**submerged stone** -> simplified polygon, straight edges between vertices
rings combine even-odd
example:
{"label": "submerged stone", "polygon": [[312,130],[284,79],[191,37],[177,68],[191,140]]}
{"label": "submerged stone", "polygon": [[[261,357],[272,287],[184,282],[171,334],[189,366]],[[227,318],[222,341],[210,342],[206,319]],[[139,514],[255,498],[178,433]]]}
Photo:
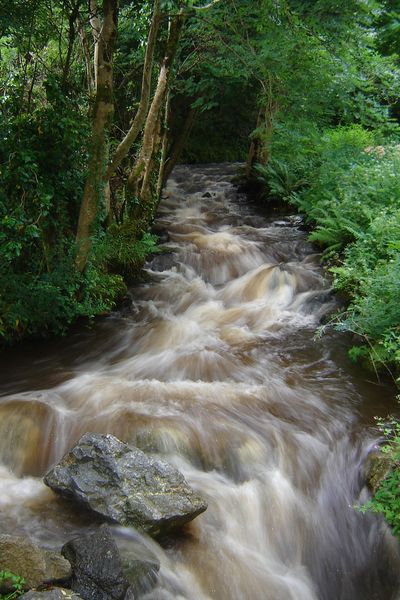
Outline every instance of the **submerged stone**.
{"label": "submerged stone", "polygon": [[163,535],[187,523],[206,510],[207,504],[188,484],[181,473],[165,461],[147,456],[139,449],[131,447],[114,436],[88,433],[83,436],[76,445],[44,478],[45,484],[64,497],[70,498],[108,520],[126,526],[132,526],[153,536]]}

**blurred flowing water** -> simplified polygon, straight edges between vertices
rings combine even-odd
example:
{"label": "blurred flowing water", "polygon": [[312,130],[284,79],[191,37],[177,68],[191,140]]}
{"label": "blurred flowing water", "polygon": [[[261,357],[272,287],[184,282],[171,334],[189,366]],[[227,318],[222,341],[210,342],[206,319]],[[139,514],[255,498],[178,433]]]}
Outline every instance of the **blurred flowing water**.
{"label": "blurred flowing water", "polygon": [[147,282],[131,290],[131,308],[103,320],[93,331],[71,334],[68,338],[12,351],[2,356],[0,412],[0,530],[29,536],[50,548],[59,548],[66,540],[95,526],[89,515],[79,513],[44,487],[40,477],[87,431],[111,433],[175,464],[208,501],[210,508],[177,537],[164,542],[163,549],[147,540],[161,560],[160,585],[145,596],[149,600],[290,600],[387,600],[397,598],[400,562],[398,545],[379,516],[358,513],[352,506],[367,499],[363,471],[364,461],[376,442],[371,426],[373,415],[393,411],[393,388],[364,380],[368,375],[347,362],[344,336],[332,333],[315,339],[318,324],[336,305],[315,253],[296,216],[277,219],[260,216],[238,192],[231,182],[237,166],[177,167],[165,191],[157,223],[158,229],[168,231],[167,252],[156,256],[147,266]]}

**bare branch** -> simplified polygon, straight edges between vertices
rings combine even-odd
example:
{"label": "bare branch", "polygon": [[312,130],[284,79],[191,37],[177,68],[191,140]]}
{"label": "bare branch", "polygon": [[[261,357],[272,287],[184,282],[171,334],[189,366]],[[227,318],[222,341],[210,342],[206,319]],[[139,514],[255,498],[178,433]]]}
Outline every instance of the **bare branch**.
{"label": "bare branch", "polygon": [[219,0],[212,0],[209,4],[202,6],[193,6],[192,8],[197,11],[206,10],[210,8],[214,5],[221,1]]}

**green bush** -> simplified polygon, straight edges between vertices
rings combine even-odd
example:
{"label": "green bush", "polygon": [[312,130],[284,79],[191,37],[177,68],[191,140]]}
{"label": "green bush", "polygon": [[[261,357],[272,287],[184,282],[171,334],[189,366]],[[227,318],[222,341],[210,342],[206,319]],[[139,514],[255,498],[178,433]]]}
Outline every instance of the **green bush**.
{"label": "green bush", "polygon": [[328,131],[322,136],[319,147],[319,157],[316,165],[309,177],[311,184],[304,193],[292,195],[292,202],[305,214],[308,221],[317,224],[310,239],[326,247],[325,254],[330,255],[342,249],[361,233],[371,218],[374,199],[369,203],[369,198],[379,187],[378,182],[372,181],[373,175],[377,176],[379,172],[378,158],[374,152],[367,152],[366,148],[373,148],[374,142],[373,134],[364,130],[359,125],[346,128],[342,127]]}
{"label": "green bush", "polygon": [[157,242],[157,236],[147,232],[143,232],[140,228],[140,223],[135,221],[128,220],[119,225],[115,224],[110,226],[104,236],[100,239],[96,241],[94,249],[94,263],[113,272],[122,275],[127,281],[131,281],[142,267],[146,259],[149,255],[158,251]]}
{"label": "green bush", "polygon": [[72,258],[59,265],[50,273],[43,273],[33,277],[29,272],[20,274],[4,273],[0,274],[0,285],[2,292],[0,296],[0,337],[7,341],[27,336],[44,337],[50,334],[61,334],[66,332],[68,326],[79,317],[91,318],[109,311],[115,306],[115,301],[127,290],[121,276],[108,273],[90,264],[83,276],[75,268]]}
{"label": "green bush", "polygon": [[270,158],[266,165],[256,164],[254,170],[258,180],[265,188],[264,198],[268,201],[270,199],[287,201],[295,194],[309,185],[311,175],[318,159],[318,148],[321,132],[316,124],[305,119],[294,121],[290,119],[275,122],[273,132],[268,139],[264,139],[262,131],[260,133],[260,139]]}
{"label": "green bush", "polygon": [[400,423],[395,420],[385,423],[380,419],[378,419],[378,424],[381,431],[385,437],[386,443],[381,447],[381,452],[387,456],[393,466],[386,478],[381,481],[371,501],[361,507],[362,512],[369,510],[376,513],[381,513],[392,528],[394,534],[400,537],[400,433]]}
{"label": "green bush", "polygon": [[0,594],[0,600],[13,600],[24,593],[25,579],[9,571],[1,570],[0,573],[0,589],[3,590],[8,589]]}
{"label": "green bush", "polygon": [[257,179],[266,186],[267,194],[267,198],[271,198],[285,201],[289,200],[291,196],[307,184],[306,180],[300,178],[296,171],[290,169],[287,163],[271,159],[266,165],[256,164],[254,168],[257,175]]}

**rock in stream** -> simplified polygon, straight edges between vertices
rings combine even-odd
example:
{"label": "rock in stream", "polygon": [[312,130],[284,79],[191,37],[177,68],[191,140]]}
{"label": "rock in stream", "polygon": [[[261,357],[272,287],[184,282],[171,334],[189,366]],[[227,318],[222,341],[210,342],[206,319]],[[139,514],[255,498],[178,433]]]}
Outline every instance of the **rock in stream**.
{"label": "rock in stream", "polygon": [[87,433],[79,440],[77,444],[44,478],[45,484],[64,497],[73,499],[81,505],[108,520],[126,526],[132,526],[141,531],[153,536],[163,535],[187,523],[206,510],[207,504],[187,483],[182,474],[165,461],[148,456],[138,449],[130,446],[111,435]]}
{"label": "rock in stream", "polygon": [[24,578],[28,588],[35,587],[47,583],[67,580],[71,575],[71,566],[69,562],[59,554],[42,549],[28,539],[11,535],[3,534],[0,537],[0,570],[10,571]]}

